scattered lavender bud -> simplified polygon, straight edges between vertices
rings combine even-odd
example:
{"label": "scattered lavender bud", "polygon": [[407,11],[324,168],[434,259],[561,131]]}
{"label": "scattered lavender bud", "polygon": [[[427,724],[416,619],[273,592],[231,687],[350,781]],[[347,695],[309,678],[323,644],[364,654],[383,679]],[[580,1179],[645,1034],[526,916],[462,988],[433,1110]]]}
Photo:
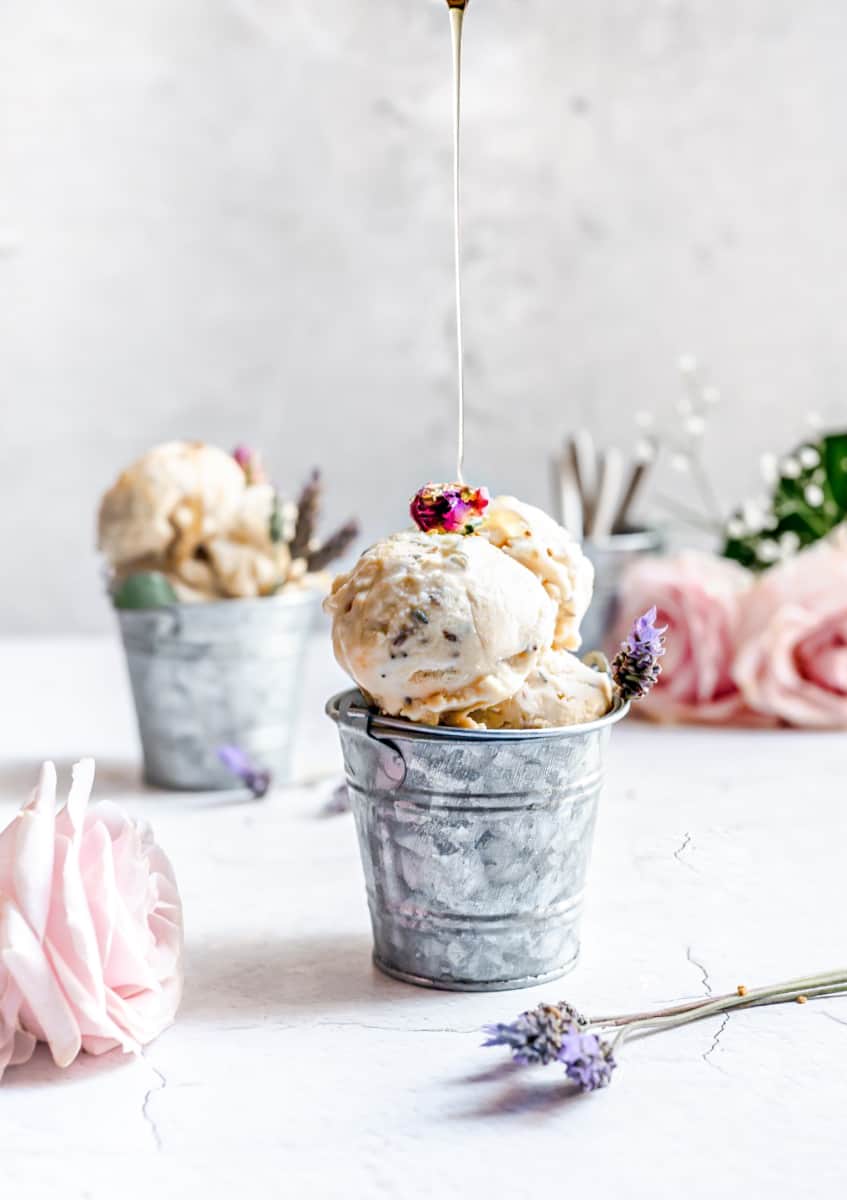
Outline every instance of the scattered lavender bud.
{"label": "scattered lavender bud", "polygon": [[222,764],[237,778],[241,780],[257,799],[264,797],[269,789],[271,781],[271,775],[269,771],[256,767],[239,747],[229,745],[224,745],[217,748],[217,755]]}
{"label": "scattered lavender bud", "polygon": [[655,624],[657,611],[655,606],[635,621],[627,640],[621,643],[621,648],[612,663],[612,677],[623,699],[640,698],[646,695],[658,680],[661,670],[658,660],[665,652],[664,637],[667,626],[659,628]]}

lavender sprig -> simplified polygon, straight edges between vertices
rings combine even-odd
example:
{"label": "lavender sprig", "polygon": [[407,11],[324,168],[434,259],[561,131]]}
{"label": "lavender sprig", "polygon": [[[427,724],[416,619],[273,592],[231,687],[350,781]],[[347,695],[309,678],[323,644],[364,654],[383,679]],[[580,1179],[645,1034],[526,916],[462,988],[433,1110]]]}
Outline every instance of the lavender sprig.
{"label": "lavender sprig", "polygon": [[269,771],[256,767],[241,748],[231,745],[223,745],[217,748],[217,755],[222,764],[249,789],[255,798],[259,799],[265,796],[269,789],[272,777]]}
{"label": "lavender sprig", "polygon": [[314,535],[317,522],[321,493],[320,472],[315,468],[303,488],[297,502],[297,516],[294,534],[290,546],[291,559],[305,558],[308,554],[309,547]]}
{"label": "lavender sprig", "polygon": [[[847,994],[847,967],[832,971],[798,978],[759,988],[738,987],[735,992],[715,997],[710,996],[650,1012],[639,1012],[616,1016],[584,1018],[570,1004],[541,1005],[522,1014],[511,1023],[486,1026],[483,1030],[488,1036],[483,1046],[503,1045],[510,1049],[514,1061],[521,1064],[563,1063],[567,1075],[584,1093],[607,1086],[617,1065],[615,1055],[629,1036],[647,1036],[705,1018],[729,1013],[733,1010],[793,1002],[803,1004],[812,999]],[[613,1031],[616,1035],[610,1044],[603,1036]]]}
{"label": "lavender sprig", "polygon": [[634,622],[628,638],[623,643],[612,663],[612,677],[618,688],[621,697],[625,700],[641,698],[647,695],[658,680],[661,670],[658,660],[665,652],[664,635],[668,626],[659,627],[655,625],[657,611],[655,606]]}
{"label": "lavender sprig", "polygon": [[357,521],[351,520],[343,525],[316,549],[307,556],[307,568],[309,572],[316,572],[321,570],[335,559],[341,556],[353,540],[358,536],[360,529]]}

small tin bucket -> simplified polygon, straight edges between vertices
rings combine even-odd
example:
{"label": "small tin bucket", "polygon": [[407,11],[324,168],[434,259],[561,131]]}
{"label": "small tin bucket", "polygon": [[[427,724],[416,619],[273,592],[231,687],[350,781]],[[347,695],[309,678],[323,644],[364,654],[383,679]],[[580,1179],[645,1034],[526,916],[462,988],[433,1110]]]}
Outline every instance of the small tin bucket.
{"label": "small tin bucket", "polygon": [[582,645],[583,651],[600,650],[609,651],[618,613],[620,580],[627,567],[641,555],[661,553],[664,549],[664,536],[661,530],[654,528],[640,528],[595,539],[587,538],[582,547],[595,568],[595,579],[592,603],[581,624]]}
{"label": "small tin bucket", "polygon": [[293,735],[305,651],[318,601],[317,593],[304,589],[259,599],[236,599],[142,609],[116,610],[124,645],[142,745],[145,781],[164,788],[191,790],[232,789],[237,783],[218,758],[218,747],[234,744],[279,781],[289,779]]}
{"label": "small tin bucket", "polygon": [[542,730],[469,730],[423,726],[373,713],[356,690],[334,696],[326,712],[338,724],[365,877],[375,946],[374,962],[386,974],[422,986],[461,991],[505,990],[543,983],[565,974],[577,962],[580,912],[603,773],[604,753],[611,726],[627,714],[628,705],[621,703],[600,720],[582,725]]}

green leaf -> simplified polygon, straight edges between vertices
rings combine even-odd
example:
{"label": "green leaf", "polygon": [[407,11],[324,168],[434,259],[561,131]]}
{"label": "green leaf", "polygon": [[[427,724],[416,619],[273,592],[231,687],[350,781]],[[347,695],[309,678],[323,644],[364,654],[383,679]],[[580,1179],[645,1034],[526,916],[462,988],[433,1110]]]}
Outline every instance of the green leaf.
{"label": "green leaf", "polygon": [[[766,570],[773,560],[762,552],[770,549],[765,543],[771,540],[783,546],[785,536],[790,534],[797,550],[807,547],[828,534],[847,517],[847,432],[827,436],[817,443],[806,442],[795,448],[789,457],[795,461],[792,474],[782,474],[775,485],[767,506],[765,528],[746,529],[742,509],[735,513],[728,526],[723,555],[755,571]],[[737,528],[742,530],[739,536],[730,536],[729,529],[736,533]]]}
{"label": "green leaf", "polygon": [[279,494],[274,492],[273,503],[269,523],[269,535],[272,543],[277,544],[283,540],[283,523],[282,506]]}
{"label": "green leaf", "polygon": [[172,605],[178,603],[178,597],[169,580],[160,572],[138,572],[127,577],[119,587],[113,597],[115,607],[121,609],[145,609]]}
{"label": "green leaf", "polygon": [[826,437],[823,442],[823,458],[832,495],[842,514],[847,516],[847,432]]}

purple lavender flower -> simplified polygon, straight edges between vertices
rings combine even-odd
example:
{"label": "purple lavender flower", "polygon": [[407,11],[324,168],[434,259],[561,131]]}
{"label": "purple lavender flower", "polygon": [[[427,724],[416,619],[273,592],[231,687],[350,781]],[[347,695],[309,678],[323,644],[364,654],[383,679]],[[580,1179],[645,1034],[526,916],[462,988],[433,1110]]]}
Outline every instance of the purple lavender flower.
{"label": "purple lavender flower", "polygon": [[488,1035],[483,1047],[502,1045],[509,1048],[516,1063],[546,1065],[558,1059],[566,1030],[585,1023],[585,1019],[567,1003],[557,1005],[540,1004],[534,1009],[520,1014],[512,1023],[501,1023],[485,1026],[482,1031]]}
{"label": "purple lavender flower", "polygon": [[661,670],[658,660],[665,653],[664,636],[667,626],[659,627],[655,625],[657,611],[655,606],[634,621],[628,638],[622,643],[619,651],[612,663],[612,676],[624,700],[645,697],[658,680]]}
{"label": "purple lavender flower", "polygon": [[217,755],[222,764],[236,777],[241,780],[257,799],[265,796],[271,784],[271,775],[269,771],[257,767],[240,748],[230,745],[223,745],[217,748]]}
{"label": "purple lavender flower", "polygon": [[576,1025],[572,1025],[562,1033],[560,1046],[556,1058],[565,1065],[567,1076],[576,1083],[581,1091],[586,1092],[605,1087],[611,1082],[611,1074],[616,1065],[610,1046],[594,1034],[582,1031]]}

